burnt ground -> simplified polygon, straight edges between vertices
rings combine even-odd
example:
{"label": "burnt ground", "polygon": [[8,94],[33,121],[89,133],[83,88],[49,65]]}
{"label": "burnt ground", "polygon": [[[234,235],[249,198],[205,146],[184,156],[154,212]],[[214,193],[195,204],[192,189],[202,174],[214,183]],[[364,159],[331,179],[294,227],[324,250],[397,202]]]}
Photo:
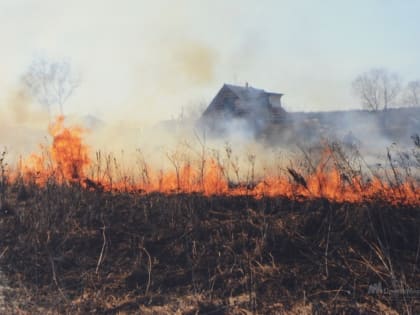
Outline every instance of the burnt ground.
{"label": "burnt ground", "polygon": [[3,312],[13,314],[192,314],[335,314],[420,313],[420,230],[420,210],[417,206],[391,205],[375,199],[361,204],[335,203],[322,199],[297,201],[281,198],[263,198],[219,196],[207,197],[197,194],[177,194],[171,195],[92,191],[85,190],[78,186],[67,186],[50,183],[44,188],[21,184],[8,187],[4,194],[0,223],[0,267],[11,288],[3,291]]}

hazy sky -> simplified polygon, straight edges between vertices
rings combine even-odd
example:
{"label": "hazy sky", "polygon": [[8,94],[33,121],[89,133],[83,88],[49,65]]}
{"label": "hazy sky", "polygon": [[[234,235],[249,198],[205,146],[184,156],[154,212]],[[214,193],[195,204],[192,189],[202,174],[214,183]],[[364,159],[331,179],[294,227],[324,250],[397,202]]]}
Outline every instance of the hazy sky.
{"label": "hazy sky", "polygon": [[158,1],[128,0],[113,1],[97,0],[48,1],[44,0],[0,0],[0,104],[6,104],[19,87],[19,78],[34,58],[39,54],[54,59],[68,58],[81,77],[81,84],[65,106],[66,113],[94,114],[106,120],[121,119],[152,121],[171,118],[179,114],[182,107],[210,101],[224,82],[242,84],[248,81],[252,86],[285,94],[284,103],[288,110],[344,109],[358,107],[358,101],[351,93],[351,81],[360,73],[372,67],[385,67],[400,74],[406,82],[420,77],[420,0],[355,0],[351,1],[327,0],[283,0],[162,0]]}

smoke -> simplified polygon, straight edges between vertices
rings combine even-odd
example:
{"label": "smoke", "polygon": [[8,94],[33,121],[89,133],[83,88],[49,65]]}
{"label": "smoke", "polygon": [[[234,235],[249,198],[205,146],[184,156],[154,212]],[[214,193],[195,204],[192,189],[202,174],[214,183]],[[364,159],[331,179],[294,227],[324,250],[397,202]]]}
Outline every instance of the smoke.
{"label": "smoke", "polygon": [[[201,160],[216,161],[229,170],[231,178],[235,168],[242,179],[249,178],[252,169],[253,176],[264,173],[273,168],[278,170],[278,165],[293,161],[300,148],[321,147],[323,141],[343,141],[351,131],[354,139],[360,142],[360,149],[368,158],[368,163],[373,163],[378,160],[377,153],[385,154],[386,148],[393,142],[400,142],[410,136],[419,126],[418,122],[405,123],[409,118],[416,117],[415,112],[402,115],[397,111],[390,110],[390,115],[360,111],[345,112],[289,113],[289,118],[283,125],[267,128],[264,119],[258,119],[265,114],[254,109],[260,106],[257,93],[243,106],[253,113],[251,121],[227,116],[218,120],[220,135],[212,136],[213,130],[204,129],[194,122],[181,117],[156,124],[140,123],[134,118],[132,123],[126,120],[94,123],[87,123],[82,115],[66,116],[66,124],[78,124],[86,127],[85,140],[89,146],[92,157],[98,152],[116,158],[124,167],[128,174],[139,169],[139,158],[147,162],[150,167],[157,170],[174,168],[169,157],[176,156],[183,165],[199,165]],[[150,70],[164,71],[157,75],[159,90],[152,90],[152,94],[167,100],[172,105],[172,96],[181,93],[190,94],[190,87],[208,84],[214,79],[218,58],[214,50],[201,41],[180,39],[166,43],[169,49],[162,52],[162,64]],[[8,96],[2,120],[0,143],[8,147],[14,158],[38,150],[38,145],[52,140],[47,133],[49,118],[46,111],[35,105],[24,89],[18,87]],[[171,73],[179,73],[179,80],[171,80]],[[161,109],[151,103],[149,108],[160,113]],[[135,117],[140,109],[136,109],[131,115]],[[142,89],[149,90],[150,86],[146,85]],[[157,82],[147,81],[153,86]],[[204,148],[206,154],[200,154]]]}
{"label": "smoke", "polygon": [[26,155],[39,149],[39,145],[44,143],[49,121],[47,113],[41,109],[37,109],[31,102],[30,97],[21,88],[15,88],[0,105],[0,150],[6,150],[8,154],[7,157],[10,162],[16,162],[21,155]]}
{"label": "smoke", "polygon": [[11,93],[7,101],[7,109],[12,122],[15,124],[20,125],[24,124],[34,126],[41,127],[45,126],[48,122],[48,115],[47,111],[40,108],[37,109],[33,104],[32,99],[25,90],[21,89],[17,89]]}
{"label": "smoke", "polygon": [[[191,166],[193,170],[198,170],[204,162],[208,168],[211,163],[219,164],[225,171],[230,180],[237,180],[238,175],[241,181],[250,181],[252,177],[263,176],[264,171],[278,162],[279,149],[268,145],[256,138],[254,133],[248,133],[245,122],[236,121],[230,125],[229,134],[223,137],[212,137],[207,130],[201,128],[193,121],[180,119],[176,120],[163,121],[157,124],[148,126],[132,125],[125,123],[103,124],[86,132],[85,139],[90,148],[94,166],[99,156],[103,161],[108,159],[114,168],[114,158],[118,166],[117,174],[128,174],[132,176],[140,176],[142,165],[145,165],[156,174],[160,171],[174,171],[174,162],[182,166]],[[283,151],[284,157],[287,152]]]}
{"label": "smoke", "polygon": [[[80,116],[66,116],[66,125],[85,125],[84,140],[89,147],[93,169],[98,162],[98,156],[102,156],[102,162],[111,163],[117,174],[140,177],[143,164],[156,172],[174,171],[174,160],[181,166],[191,165],[197,171],[204,160],[207,166],[214,162],[221,166],[226,177],[231,181],[251,182],[268,175],[284,174],[287,165],[294,168],[302,157],[301,147],[309,153],[314,148],[320,152],[324,143],[354,141],[367,163],[372,165],[383,159],[387,148],[394,141],[401,143],[415,130],[420,131],[417,124],[406,125],[395,131],[394,126],[401,126],[403,121],[414,113],[395,112],[385,116],[380,113],[372,113],[364,111],[353,112],[289,113],[290,121],[271,130],[252,125],[249,121],[232,117],[219,121],[223,133],[217,134],[193,121],[180,118],[161,122],[153,125],[144,125],[125,121],[108,123],[100,121],[93,124]],[[7,141],[14,153],[12,160],[18,158],[20,154],[26,155],[32,152],[39,152],[39,144],[51,143],[52,138],[46,133],[48,122],[43,112],[37,111],[23,93],[16,93],[10,99],[9,107],[10,121],[8,125],[2,124],[0,143]],[[351,131],[353,139],[347,136]],[[32,122],[31,117],[36,117],[40,116]],[[316,155],[313,162],[316,166]]]}
{"label": "smoke", "polygon": [[205,44],[195,41],[186,41],[183,43],[179,43],[179,45],[175,52],[175,63],[180,73],[186,80],[188,84],[197,85],[202,85],[211,83],[214,78],[214,74],[216,62],[216,55],[215,51]]}

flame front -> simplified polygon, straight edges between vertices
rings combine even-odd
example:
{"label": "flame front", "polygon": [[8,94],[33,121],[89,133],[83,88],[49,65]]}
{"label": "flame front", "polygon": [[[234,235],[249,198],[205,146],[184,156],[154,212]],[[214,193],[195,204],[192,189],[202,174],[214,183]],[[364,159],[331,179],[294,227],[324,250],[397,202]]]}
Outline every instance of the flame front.
{"label": "flame front", "polygon": [[360,202],[379,198],[388,202],[420,205],[418,181],[406,179],[403,183],[391,184],[375,177],[367,181],[362,179],[360,175],[354,175],[350,178],[342,173],[336,164],[329,163],[332,152],[326,150],[318,165],[310,175],[302,176],[291,169],[288,174],[262,176],[258,181],[250,182],[231,188],[224,167],[213,159],[203,160],[199,167],[195,167],[189,162],[177,165],[174,171],[156,171],[147,165],[143,166],[140,178],[136,178],[133,174],[119,174],[111,169],[111,159],[107,159],[106,166],[103,171],[91,172],[87,175],[90,169],[100,169],[100,161],[98,167],[92,165],[89,155],[89,148],[83,141],[84,128],[74,127],[69,128],[64,126],[64,117],[60,116],[49,127],[49,133],[52,137],[52,144],[48,147],[42,147],[42,154],[33,154],[22,164],[23,178],[27,180],[33,180],[40,185],[44,185],[49,178],[62,183],[76,182],[88,189],[104,189],[110,191],[114,191],[178,193],[200,193],[206,195],[250,195],[256,198],[282,196],[290,198],[326,198],[333,201],[344,202]]}

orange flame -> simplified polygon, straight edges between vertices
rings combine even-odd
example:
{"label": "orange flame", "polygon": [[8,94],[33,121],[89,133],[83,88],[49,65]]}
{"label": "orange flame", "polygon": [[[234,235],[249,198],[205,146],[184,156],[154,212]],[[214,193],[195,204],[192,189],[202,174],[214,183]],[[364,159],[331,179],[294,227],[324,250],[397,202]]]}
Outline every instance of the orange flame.
{"label": "orange flame", "polygon": [[49,126],[49,132],[53,137],[53,141],[51,151],[52,158],[55,163],[58,170],[62,172],[62,177],[67,180],[78,179],[85,177],[85,170],[90,163],[88,151],[88,147],[83,143],[82,139],[83,129],[79,127],[65,128],[64,125],[64,116],[59,116],[55,122]]}
{"label": "orange flame", "polygon": [[83,141],[84,129],[79,127],[64,127],[64,117],[60,116],[48,128],[50,134],[53,138],[51,146],[43,148],[44,155],[32,154],[24,163],[23,172],[24,178],[30,179],[35,177],[37,184],[44,185],[50,177],[61,183],[68,182],[78,182],[88,189],[99,189],[150,193],[158,191],[164,193],[200,193],[206,195],[249,195],[259,198],[266,196],[284,196],[290,198],[326,198],[333,201],[344,202],[359,202],[379,198],[388,202],[420,205],[419,190],[418,182],[409,180],[397,185],[384,182],[378,178],[374,178],[369,181],[364,180],[359,176],[354,176],[350,178],[342,173],[336,165],[330,161],[332,152],[326,150],[318,165],[313,172],[305,177],[291,171],[289,175],[266,175],[256,183],[250,183],[234,188],[229,187],[229,183],[222,165],[213,160],[206,161],[200,168],[195,168],[187,161],[175,171],[156,172],[146,165],[143,170],[144,180],[136,180],[132,174],[126,174],[116,181],[107,167],[108,176],[99,176],[95,179],[86,178],[87,170],[91,163],[89,156],[89,148]]}
{"label": "orange flame", "polygon": [[89,154],[89,149],[87,145],[83,143],[82,137],[84,130],[80,127],[71,127],[69,128],[64,126],[64,116],[58,116],[54,122],[49,125],[48,130],[49,134],[54,138],[50,147],[40,146],[44,154],[32,154],[23,164],[23,173],[24,177],[35,177],[38,184],[44,184],[48,179],[52,177],[60,182],[80,180],[85,177],[85,172],[90,163]]}

